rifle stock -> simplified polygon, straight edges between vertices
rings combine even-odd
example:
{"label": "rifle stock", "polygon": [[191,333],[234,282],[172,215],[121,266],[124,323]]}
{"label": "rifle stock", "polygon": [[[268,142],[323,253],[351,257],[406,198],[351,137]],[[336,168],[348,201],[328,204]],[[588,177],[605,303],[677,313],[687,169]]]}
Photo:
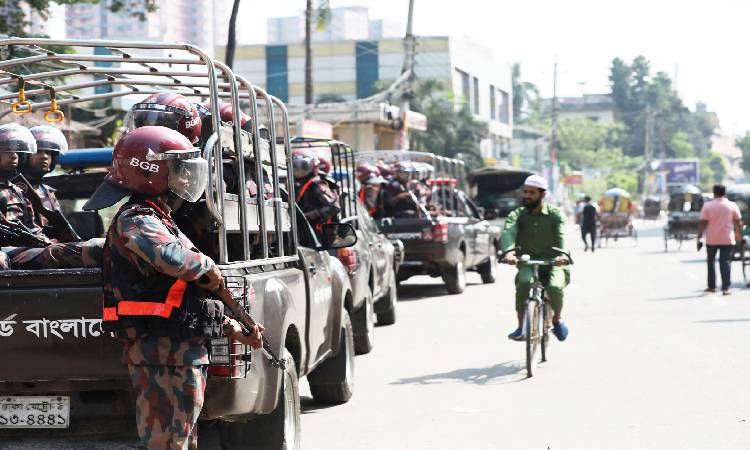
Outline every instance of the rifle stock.
{"label": "rifle stock", "polygon": [[[215,291],[215,292],[226,306],[234,313],[235,317],[243,328],[243,334],[250,336],[252,328],[257,324],[240,304],[235,300],[231,292],[226,287]],[[262,343],[261,351],[269,361],[272,366],[284,370],[286,369],[286,361],[278,357],[261,333]]]}

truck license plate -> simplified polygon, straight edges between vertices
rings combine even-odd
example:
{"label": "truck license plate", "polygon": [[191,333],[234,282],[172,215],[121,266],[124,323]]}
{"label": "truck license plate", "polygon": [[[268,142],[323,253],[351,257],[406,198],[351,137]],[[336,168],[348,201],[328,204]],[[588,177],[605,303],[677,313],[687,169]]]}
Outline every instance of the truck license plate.
{"label": "truck license plate", "polygon": [[0,398],[0,429],[7,428],[69,428],[70,398],[66,396],[6,396]]}

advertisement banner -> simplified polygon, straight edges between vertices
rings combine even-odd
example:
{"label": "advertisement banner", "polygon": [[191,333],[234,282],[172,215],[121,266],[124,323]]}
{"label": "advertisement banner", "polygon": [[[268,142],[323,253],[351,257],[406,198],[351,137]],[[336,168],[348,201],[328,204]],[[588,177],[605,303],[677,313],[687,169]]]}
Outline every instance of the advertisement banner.
{"label": "advertisement banner", "polygon": [[683,184],[697,184],[700,180],[700,174],[699,159],[674,159],[672,160],[666,160],[662,161],[660,169],[666,174],[666,182],[668,185]]}

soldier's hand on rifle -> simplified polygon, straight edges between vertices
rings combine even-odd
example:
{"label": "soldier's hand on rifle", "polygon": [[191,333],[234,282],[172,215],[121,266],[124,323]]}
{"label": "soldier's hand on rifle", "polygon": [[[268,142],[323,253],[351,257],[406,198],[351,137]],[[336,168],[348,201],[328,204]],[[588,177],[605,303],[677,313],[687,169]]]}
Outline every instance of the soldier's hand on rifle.
{"label": "soldier's hand on rifle", "polygon": [[246,345],[250,345],[252,348],[257,349],[261,347],[263,342],[261,333],[265,330],[262,324],[255,324],[250,335],[246,335],[243,333],[241,325],[235,319],[229,319],[229,325],[230,329],[229,336],[239,342]]}
{"label": "soldier's hand on rifle", "polygon": [[210,291],[214,291],[219,290],[224,288],[224,280],[223,276],[217,267],[214,265],[210,270],[203,275],[197,283],[199,287],[206,289]]}
{"label": "soldier's hand on rifle", "polygon": [[502,261],[506,264],[517,266],[518,260],[514,253],[509,253],[511,254],[507,254]]}

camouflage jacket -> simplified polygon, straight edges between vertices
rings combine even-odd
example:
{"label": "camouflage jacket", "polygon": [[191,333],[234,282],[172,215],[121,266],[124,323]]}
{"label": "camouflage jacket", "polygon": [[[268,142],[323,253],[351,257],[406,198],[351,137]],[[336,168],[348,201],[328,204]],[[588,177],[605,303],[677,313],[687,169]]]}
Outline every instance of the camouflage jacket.
{"label": "camouflage jacket", "polygon": [[335,221],[340,211],[340,207],[338,203],[338,195],[334,192],[326,181],[316,176],[295,181],[295,189],[297,193],[297,203],[307,219],[314,226]]}
{"label": "camouflage jacket", "polygon": [[43,235],[43,231],[41,227],[35,223],[34,219],[35,215],[32,205],[26,197],[20,187],[9,181],[0,181],[0,213],[5,220],[20,223],[26,226],[33,234]]}
{"label": "camouflage jacket", "polygon": [[[39,197],[43,206],[50,211],[62,211],[60,204],[55,195],[55,189],[42,183],[33,185],[35,191]],[[34,216],[35,223],[42,228],[50,226],[48,219],[43,215],[36,212]]]}
{"label": "camouflage jacket", "polygon": [[[155,277],[163,276],[165,284],[174,279],[190,282],[195,281],[214,267],[214,262],[196,249],[190,241],[174,224],[163,204],[132,197],[130,202],[123,206],[108,230],[103,263],[103,295],[105,324],[115,313],[115,321],[119,302],[149,295],[149,280],[160,279]],[[174,337],[153,335],[125,324],[126,343],[122,360],[127,364],[164,365],[178,366],[208,364],[208,354],[202,337]],[[154,318],[144,319],[150,330],[172,326],[172,319]],[[132,285],[126,281],[134,278],[136,282]],[[225,320],[222,309],[221,314],[221,321]],[[129,318],[120,318],[121,322]]]}

